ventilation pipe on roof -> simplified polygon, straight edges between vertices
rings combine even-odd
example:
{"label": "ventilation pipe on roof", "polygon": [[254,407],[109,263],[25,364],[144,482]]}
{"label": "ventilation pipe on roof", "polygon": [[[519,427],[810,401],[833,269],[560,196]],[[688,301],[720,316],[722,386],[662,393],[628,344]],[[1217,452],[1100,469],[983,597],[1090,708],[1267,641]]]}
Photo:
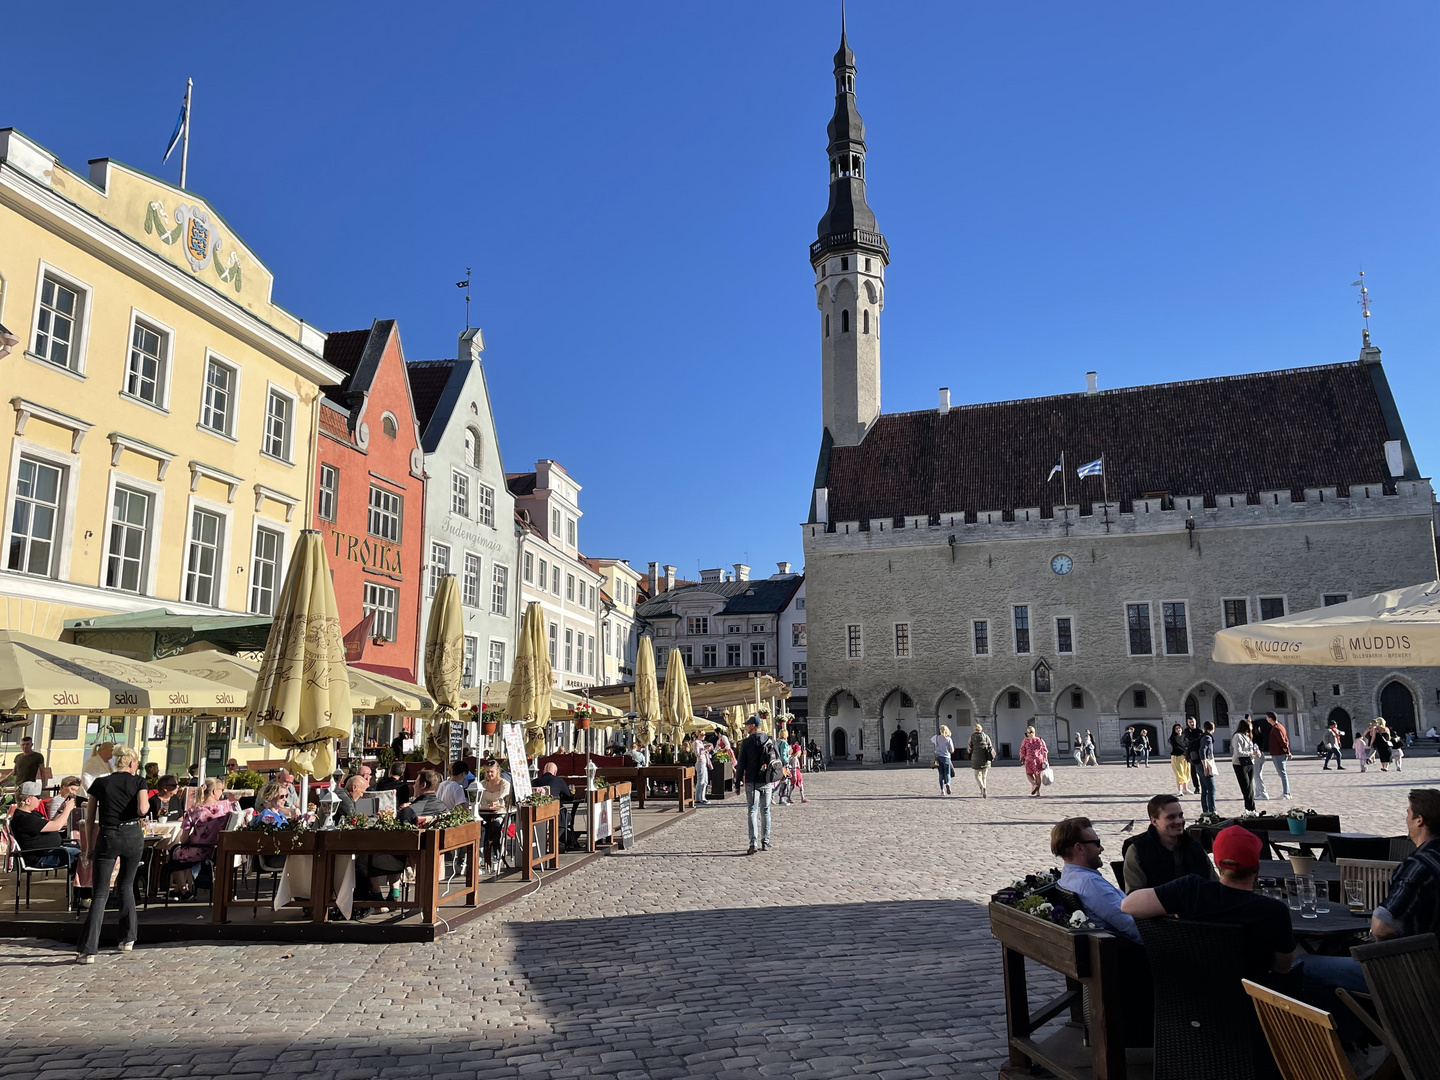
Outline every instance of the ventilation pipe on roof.
{"label": "ventilation pipe on roof", "polygon": [[791,574],[791,563],[787,561],[776,562],[779,575],[787,575]]}
{"label": "ventilation pipe on roof", "polygon": [[659,565],[657,561],[652,561],[648,564],[649,582],[649,593],[652,598],[658,594],[658,569]]}
{"label": "ventilation pipe on roof", "polygon": [[733,565],[736,581],[748,581],[750,578],[750,568],[747,564],[737,563]]}
{"label": "ventilation pipe on roof", "polygon": [[939,402],[938,411],[941,416],[947,414],[951,407],[950,398],[950,392],[948,387],[941,387],[939,390]]}
{"label": "ventilation pipe on roof", "polygon": [[1087,386],[1086,391],[1087,395],[1092,395],[1098,393],[1098,374],[1094,371],[1086,372],[1086,380]]}

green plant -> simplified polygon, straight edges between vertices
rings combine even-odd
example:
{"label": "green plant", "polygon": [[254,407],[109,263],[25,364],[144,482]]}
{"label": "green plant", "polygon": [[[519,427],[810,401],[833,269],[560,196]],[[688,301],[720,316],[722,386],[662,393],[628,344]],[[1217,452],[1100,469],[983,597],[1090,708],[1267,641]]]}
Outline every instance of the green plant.
{"label": "green plant", "polygon": [[1209,826],[1219,824],[1223,819],[1218,813],[1210,812],[1200,814],[1196,823],[1203,826]]}
{"label": "green plant", "polygon": [[396,758],[395,752],[390,746],[385,746],[378,750],[377,755],[377,763],[379,767],[379,771],[388,772],[389,767],[393,764]]}
{"label": "green plant", "polygon": [[419,831],[415,823],[399,819],[393,811],[380,811],[370,823],[369,828],[385,831]]}
{"label": "green plant", "polygon": [[250,790],[258,792],[265,786],[265,779],[259,772],[248,769],[241,769],[229,775],[226,779],[226,788],[230,790]]}
{"label": "green plant", "polygon": [[284,824],[277,824],[256,819],[244,826],[244,831],[267,834],[274,838],[277,850],[283,842],[287,844],[292,852],[298,852],[303,845],[304,836],[312,830],[302,821],[288,822]]}
{"label": "green plant", "polygon": [[594,779],[594,783],[597,790],[610,786],[608,779],[601,775],[597,774]]}
{"label": "green plant", "polygon": [[434,829],[445,829],[460,826],[471,822],[475,819],[468,804],[461,804],[431,820],[427,828]]}
{"label": "green plant", "polygon": [[533,791],[531,795],[520,801],[520,805],[534,807],[536,807],[556,801],[555,797],[547,792],[541,791]]}

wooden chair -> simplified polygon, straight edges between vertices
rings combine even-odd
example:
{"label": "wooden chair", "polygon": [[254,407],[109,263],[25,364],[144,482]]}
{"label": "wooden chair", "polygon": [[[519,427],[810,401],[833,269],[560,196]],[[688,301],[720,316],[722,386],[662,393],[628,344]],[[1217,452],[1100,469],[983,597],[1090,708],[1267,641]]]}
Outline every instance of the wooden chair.
{"label": "wooden chair", "polygon": [[1369,911],[1382,904],[1388,892],[1392,873],[1400,863],[1383,860],[1342,859],[1336,860],[1341,872],[1341,902],[1348,898],[1347,886],[1350,881],[1362,881],[1365,886],[1365,904]]}
{"label": "wooden chair", "polygon": [[1434,933],[1352,947],[1351,953],[1361,966],[1383,1029],[1378,1033],[1394,1056],[1407,1080],[1433,1080],[1440,1075],[1440,1032],[1435,1021],[1440,1015],[1440,946]]}
{"label": "wooden chair", "polygon": [[1271,990],[1247,979],[1242,979],[1241,984],[1251,999],[1273,1056],[1284,1080],[1355,1080],[1355,1074],[1341,1045],[1335,1019],[1330,1013]]}

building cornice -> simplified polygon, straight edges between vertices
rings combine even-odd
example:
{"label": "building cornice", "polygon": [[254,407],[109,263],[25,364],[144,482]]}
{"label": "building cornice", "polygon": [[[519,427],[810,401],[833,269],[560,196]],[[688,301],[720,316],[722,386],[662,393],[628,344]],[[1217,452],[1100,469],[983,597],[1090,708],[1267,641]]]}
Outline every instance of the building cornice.
{"label": "building cornice", "polygon": [[16,413],[14,434],[19,437],[23,435],[29,419],[33,416],[69,431],[72,439],[71,453],[78,453],[85,435],[94,425],[71,415],[16,395],[10,402]]}
{"label": "building cornice", "polygon": [[346,373],[325,362],[322,357],[212,288],[197,281],[131,237],[43,185],[6,162],[0,161],[0,202],[133,277],[267,355],[310,382],[320,386],[340,384]]}
{"label": "building cornice", "polygon": [[154,460],[157,464],[157,481],[163,481],[169,466],[175,457],[174,453],[113,430],[107,435],[112,447],[111,468],[118,467],[122,454],[126,451]]}

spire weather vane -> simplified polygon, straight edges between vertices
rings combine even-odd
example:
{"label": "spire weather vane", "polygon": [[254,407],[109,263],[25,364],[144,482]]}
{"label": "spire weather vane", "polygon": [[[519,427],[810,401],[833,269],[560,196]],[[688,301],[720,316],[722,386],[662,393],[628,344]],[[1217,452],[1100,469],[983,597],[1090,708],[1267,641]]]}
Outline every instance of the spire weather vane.
{"label": "spire weather vane", "polygon": [[466,330],[470,330],[471,310],[470,312],[471,296],[471,267],[466,267],[466,278],[455,283],[456,287],[465,290],[466,317]]}
{"label": "spire weather vane", "polygon": [[1358,287],[1360,291],[1357,302],[1362,309],[1362,317],[1364,321],[1363,335],[1365,343],[1368,347],[1370,340],[1368,322],[1370,315],[1368,288],[1364,282],[1365,273],[1362,269],[1359,273],[1359,279],[1352,283],[1352,287]]}

